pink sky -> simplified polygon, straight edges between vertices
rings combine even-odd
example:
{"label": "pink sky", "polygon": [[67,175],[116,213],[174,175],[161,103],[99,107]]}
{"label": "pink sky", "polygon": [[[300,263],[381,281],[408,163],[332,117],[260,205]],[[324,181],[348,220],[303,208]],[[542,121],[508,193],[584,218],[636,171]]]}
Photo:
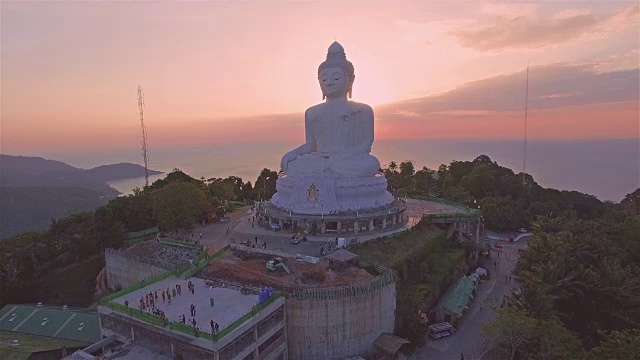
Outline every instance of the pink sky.
{"label": "pink sky", "polygon": [[542,139],[639,138],[639,3],[609,1],[520,3],[404,1],[389,1],[313,2],[131,2],[1,2],[1,77],[2,153],[27,154],[58,150],[137,148],[140,141],[135,87],[142,83],[146,97],[146,119],[150,141],[156,147],[236,141],[302,141],[303,110],[322,100],[315,73],[331,41],[339,40],[356,69],[354,100],[375,106],[377,139],[455,138],[507,139],[521,137],[526,62],[530,62],[530,137]]}

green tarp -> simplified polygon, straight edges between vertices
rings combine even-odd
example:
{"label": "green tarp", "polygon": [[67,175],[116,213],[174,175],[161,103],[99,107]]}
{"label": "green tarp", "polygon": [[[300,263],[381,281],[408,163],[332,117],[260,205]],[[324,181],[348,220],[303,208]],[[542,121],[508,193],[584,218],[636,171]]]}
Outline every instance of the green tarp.
{"label": "green tarp", "polygon": [[59,307],[41,307],[26,305],[13,305],[9,304],[0,310],[0,331],[9,331],[37,335],[52,338],[72,340],[86,344],[91,344],[101,340],[99,320],[97,314],[91,314],[79,311],[67,310],[63,310]]}
{"label": "green tarp", "polygon": [[157,234],[159,230],[158,226],[153,228],[150,228],[145,230],[134,232],[130,232],[126,234],[126,238],[130,240],[132,239],[147,238],[154,238]]}
{"label": "green tarp", "polygon": [[475,287],[473,280],[465,276],[463,276],[459,281],[456,286],[451,293],[449,293],[444,306],[445,310],[451,314],[460,317],[462,313],[469,303],[473,296],[473,291]]}

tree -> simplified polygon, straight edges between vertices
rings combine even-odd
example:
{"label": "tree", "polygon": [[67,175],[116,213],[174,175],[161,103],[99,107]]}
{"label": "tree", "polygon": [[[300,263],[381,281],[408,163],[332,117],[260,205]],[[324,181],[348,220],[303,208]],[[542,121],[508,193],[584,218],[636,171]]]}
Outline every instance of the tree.
{"label": "tree", "polygon": [[175,167],[165,178],[156,180],[152,184],[147,187],[143,190],[147,192],[152,192],[174,182],[184,182],[199,185],[203,183],[201,180],[194,178],[186,174],[180,170]]}
{"label": "tree", "polygon": [[208,179],[208,188],[209,194],[214,201],[218,205],[223,203],[226,201],[236,200],[235,181],[231,179],[211,178],[213,179]]}
{"label": "tree", "polygon": [[621,205],[633,213],[637,215],[640,215],[640,188],[639,188],[634,191],[634,192],[627,194],[621,202]]}
{"label": "tree", "polygon": [[193,224],[201,219],[205,210],[206,203],[204,195],[198,185],[192,183],[180,182],[173,182],[157,190],[152,195],[152,206],[154,215],[158,220],[160,227],[164,229],[185,228],[190,228]]}
{"label": "tree", "polygon": [[583,357],[584,350],[577,337],[565,329],[558,323],[553,321],[539,320],[529,316],[525,313],[511,308],[496,308],[497,317],[494,321],[483,324],[482,333],[488,337],[488,342],[497,350],[503,353],[510,359],[518,358],[529,359],[579,359]]}
{"label": "tree", "polygon": [[483,197],[479,203],[481,212],[485,220],[486,225],[491,228],[499,231],[518,228],[526,224],[527,220],[527,215],[523,207],[521,202],[515,201],[507,197]]}
{"label": "tree", "polygon": [[415,173],[413,177],[413,189],[412,194],[421,195],[430,195],[435,186],[435,182],[433,176],[434,171],[427,168],[428,167],[424,167]]}
{"label": "tree", "polygon": [[600,343],[600,345],[592,349],[589,354],[589,359],[596,360],[604,359],[619,360],[636,359],[640,353],[640,329],[629,329],[631,330],[613,331],[610,335],[606,336],[604,341]]}
{"label": "tree", "polygon": [[[533,316],[543,319],[548,316],[556,317],[570,330],[576,332],[589,348],[598,344],[599,338],[598,331],[613,331],[640,327],[640,268],[637,261],[640,255],[638,246],[628,242],[626,236],[620,236],[616,224],[609,220],[604,223],[598,220],[584,221],[577,219],[568,219],[561,226],[564,230],[557,233],[536,232],[533,238],[529,240],[527,249],[521,254],[516,270],[521,286],[522,295],[515,305],[529,312]],[[548,308],[552,302],[552,311]]]}
{"label": "tree", "polygon": [[496,309],[497,319],[492,322],[483,324],[481,330],[484,335],[493,340],[495,348],[507,355],[509,359],[514,359],[518,353],[524,351],[525,345],[535,337],[535,333],[536,323],[535,319],[528,317],[523,313],[510,309],[507,308],[503,309]]}
{"label": "tree", "polygon": [[445,190],[444,196],[448,199],[455,202],[462,204],[469,204],[474,200],[471,194],[461,186],[455,186]]}
{"label": "tree", "polygon": [[251,182],[247,181],[242,187],[242,197],[240,197],[244,200],[254,200],[254,190]]}
{"label": "tree", "polygon": [[497,174],[492,163],[475,166],[472,171],[461,179],[460,185],[471,194],[474,198],[479,199],[485,197],[485,196],[496,195],[499,191],[496,186]]}
{"label": "tree", "polygon": [[254,191],[256,192],[258,197],[263,200],[269,200],[276,192],[276,182],[278,178],[277,172],[264,168],[261,172],[257,179],[255,183]]}
{"label": "tree", "polygon": [[18,278],[19,274],[25,271],[23,264],[21,264],[20,260],[10,254],[6,254],[5,258],[0,267],[0,275],[5,278],[7,282],[15,282]]}
{"label": "tree", "polygon": [[153,227],[157,225],[157,220],[154,218],[151,203],[151,191],[126,196],[118,197],[110,201],[104,208],[110,215],[124,225],[124,231],[128,232],[132,232],[144,230]]}

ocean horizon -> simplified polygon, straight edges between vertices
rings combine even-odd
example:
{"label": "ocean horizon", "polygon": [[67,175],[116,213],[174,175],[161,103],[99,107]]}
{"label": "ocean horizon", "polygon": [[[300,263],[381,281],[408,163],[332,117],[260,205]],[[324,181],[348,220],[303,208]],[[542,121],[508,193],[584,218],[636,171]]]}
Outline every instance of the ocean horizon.
{"label": "ocean horizon", "polygon": [[[534,140],[527,143],[526,171],[542,186],[565,190],[574,190],[594,195],[600,199],[619,202],[627,194],[640,187],[640,139],[624,139],[620,140]],[[245,181],[254,183],[262,168],[278,170],[282,155],[298,145],[294,143],[219,145],[149,149],[149,168],[167,173],[176,168],[196,178],[239,176]],[[452,161],[469,161],[484,153],[493,160],[519,174],[523,168],[523,142],[511,140],[427,140],[377,140],[374,144],[372,154],[377,156],[383,166],[392,161],[400,162],[410,160],[415,162],[416,170],[425,166],[436,170],[440,164],[448,164]],[[101,165],[124,162],[141,163],[141,155],[138,149],[124,150],[47,153],[38,155],[82,168],[90,168]],[[131,193],[132,189],[144,186],[144,177],[110,182],[112,186],[124,194]],[[165,174],[150,177],[150,181],[162,178]]]}

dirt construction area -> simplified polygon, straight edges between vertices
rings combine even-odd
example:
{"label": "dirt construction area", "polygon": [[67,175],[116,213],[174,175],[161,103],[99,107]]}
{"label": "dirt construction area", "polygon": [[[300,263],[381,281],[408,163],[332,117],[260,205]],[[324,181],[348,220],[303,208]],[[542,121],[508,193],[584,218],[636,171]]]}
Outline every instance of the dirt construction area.
{"label": "dirt construction area", "polygon": [[297,261],[290,258],[280,258],[294,275],[289,275],[285,270],[279,269],[273,272],[267,270],[266,263],[273,258],[255,255],[249,256],[243,255],[243,260],[231,251],[227,252],[214,261],[200,273],[199,277],[211,279],[220,279],[258,287],[269,286],[282,290],[304,287],[312,288],[327,287],[337,287],[364,282],[375,277],[366,270],[354,266],[350,266],[337,270],[331,270],[326,262],[322,261],[318,264],[311,264]]}

